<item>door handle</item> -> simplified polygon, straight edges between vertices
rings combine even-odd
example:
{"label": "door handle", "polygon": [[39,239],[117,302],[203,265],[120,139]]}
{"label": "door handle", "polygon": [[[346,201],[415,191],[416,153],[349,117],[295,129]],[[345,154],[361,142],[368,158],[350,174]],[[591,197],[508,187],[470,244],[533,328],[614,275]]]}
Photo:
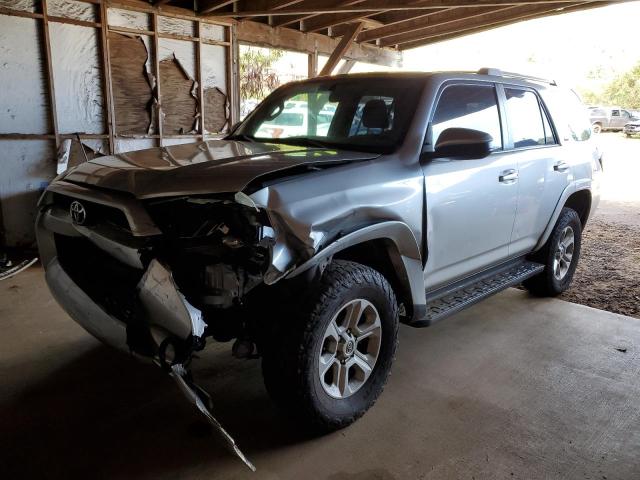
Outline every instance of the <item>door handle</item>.
{"label": "door handle", "polygon": [[564,172],[570,169],[569,164],[563,161],[559,161],[553,166],[554,170],[555,171],[560,172]]}
{"label": "door handle", "polygon": [[514,183],[518,178],[518,172],[514,169],[507,169],[500,173],[499,180],[502,183]]}

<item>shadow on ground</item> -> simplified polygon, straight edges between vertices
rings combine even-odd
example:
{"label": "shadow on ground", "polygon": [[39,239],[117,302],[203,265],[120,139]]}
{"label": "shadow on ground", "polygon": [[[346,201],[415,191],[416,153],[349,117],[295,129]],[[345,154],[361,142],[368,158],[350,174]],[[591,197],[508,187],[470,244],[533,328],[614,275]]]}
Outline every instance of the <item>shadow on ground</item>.
{"label": "shadow on ground", "polygon": [[[3,478],[128,478],[141,476],[153,478],[164,474],[197,467],[204,462],[208,465],[233,460],[232,455],[191,405],[184,400],[171,379],[156,367],[133,362],[125,355],[97,345],[33,383],[15,395],[4,396],[0,404],[1,450]],[[201,385],[213,395],[216,415],[237,440],[241,447],[254,453],[305,441],[308,437],[276,412],[270,402],[259,378],[259,363],[230,359],[226,350],[207,355],[207,364],[213,366],[201,371],[194,369],[201,380]]]}

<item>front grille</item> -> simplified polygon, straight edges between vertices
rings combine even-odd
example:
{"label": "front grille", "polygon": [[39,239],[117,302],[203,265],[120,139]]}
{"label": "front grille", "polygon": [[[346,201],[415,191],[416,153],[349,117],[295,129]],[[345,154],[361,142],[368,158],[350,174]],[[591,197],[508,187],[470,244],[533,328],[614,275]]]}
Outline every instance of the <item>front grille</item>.
{"label": "front grille", "polygon": [[88,239],[81,237],[71,237],[55,234],[56,247],[58,254],[58,259],[62,267],[71,278],[95,303],[99,305],[108,313],[126,323],[130,322],[134,318],[137,308],[137,298],[136,287],[144,272],[126,265],[120,262],[97,247]]}
{"label": "front grille", "polygon": [[79,201],[86,210],[86,222],[82,225],[93,225],[108,224],[130,232],[131,231],[129,223],[123,211],[117,208],[81,199],[77,199],[72,197],[56,193],[54,193],[53,201],[55,205],[69,212],[72,201]]}

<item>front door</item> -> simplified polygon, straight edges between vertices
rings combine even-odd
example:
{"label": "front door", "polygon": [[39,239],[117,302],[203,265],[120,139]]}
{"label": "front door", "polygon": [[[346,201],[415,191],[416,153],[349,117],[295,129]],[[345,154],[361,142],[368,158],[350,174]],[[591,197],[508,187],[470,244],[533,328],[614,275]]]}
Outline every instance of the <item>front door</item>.
{"label": "front door", "polygon": [[429,291],[465,277],[508,258],[509,254],[509,242],[515,218],[518,184],[517,165],[512,155],[503,151],[503,138],[496,92],[493,84],[465,83],[446,85],[440,96],[431,123],[431,141],[434,146],[441,132],[448,128],[459,127],[485,131],[493,137],[493,153],[484,159],[464,160],[445,158],[432,160],[424,165],[427,212],[427,228],[428,258],[425,270],[425,283]]}

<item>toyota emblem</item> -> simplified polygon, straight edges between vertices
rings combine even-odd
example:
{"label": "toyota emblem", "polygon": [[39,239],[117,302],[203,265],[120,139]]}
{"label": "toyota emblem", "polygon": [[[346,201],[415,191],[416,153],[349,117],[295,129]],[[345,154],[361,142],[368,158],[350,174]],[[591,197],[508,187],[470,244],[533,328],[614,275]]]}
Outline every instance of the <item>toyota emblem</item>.
{"label": "toyota emblem", "polygon": [[73,201],[70,206],[70,214],[72,219],[75,224],[82,225],[85,223],[87,214],[85,207],[81,203],[77,201]]}

